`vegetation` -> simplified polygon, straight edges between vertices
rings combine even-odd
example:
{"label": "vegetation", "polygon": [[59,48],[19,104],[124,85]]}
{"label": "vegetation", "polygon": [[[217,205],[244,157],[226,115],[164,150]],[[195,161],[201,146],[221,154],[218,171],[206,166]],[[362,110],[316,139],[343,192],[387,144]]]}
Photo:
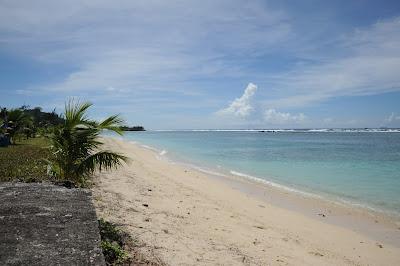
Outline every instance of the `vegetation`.
{"label": "vegetation", "polygon": [[87,113],[92,104],[69,101],[66,105],[64,115],[60,116],[54,112],[44,112],[38,107],[30,109],[26,106],[13,109],[0,108],[0,146],[8,146],[8,144],[15,144],[5,148],[0,148],[0,181],[13,181],[17,180],[26,182],[39,181],[46,179],[50,179],[57,182],[67,180],[71,182],[73,186],[85,186],[89,177],[96,171],[107,170],[118,166],[128,158],[116,153],[106,150],[101,150],[102,143],[98,135],[104,130],[110,130],[122,134],[121,128],[122,120],[118,115],[111,116],[100,122],[88,118]]}
{"label": "vegetation", "polygon": [[51,138],[53,158],[49,163],[51,168],[52,175],[61,180],[69,180],[80,186],[85,186],[89,177],[97,170],[105,170],[117,167],[123,162],[127,160],[126,157],[114,152],[106,150],[100,150],[102,143],[99,138],[100,133],[104,130],[110,130],[122,135],[120,127],[123,121],[118,115],[111,116],[100,122],[87,118],[87,112],[91,105],[90,103],[82,103],[70,101],[66,104],[64,116],[65,121],[62,126],[56,128],[50,138]]}
{"label": "vegetation", "polygon": [[[39,182],[47,180],[65,184],[71,181],[74,186],[85,186],[93,172],[114,168],[128,159],[117,153],[107,150],[103,150],[100,135],[103,130],[110,130],[122,135],[123,129],[121,128],[122,120],[118,115],[111,116],[100,122],[88,118],[87,113],[92,104],[70,101],[66,104],[64,113],[61,117],[54,111],[50,113],[44,112],[38,107],[31,109],[25,106],[13,109],[0,108],[0,146],[2,141],[7,140],[6,147],[0,147],[0,178],[0,182],[16,181],[27,182]],[[160,263],[153,263],[145,259],[133,249],[133,242],[129,235],[118,229],[115,225],[100,219],[99,224],[101,239],[101,246],[107,265],[131,265],[134,260],[134,265],[160,265]],[[144,127],[125,127],[126,130],[143,131]],[[130,257],[127,250],[133,255]]]}
{"label": "vegetation", "polygon": [[120,128],[124,131],[145,131],[144,127],[142,126],[134,126],[132,127],[124,126]]}
{"label": "vegetation", "polygon": [[48,178],[47,173],[47,165],[46,160],[50,159],[51,155],[49,148],[49,143],[47,139],[43,138],[36,138],[34,139],[22,140],[21,143],[7,147],[0,147],[0,182],[16,181],[25,182],[37,182]]}
{"label": "vegetation", "polygon": [[21,135],[27,138],[35,137],[39,133],[44,135],[50,131],[53,127],[61,124],[63,120],[54,110],[50,113],[42,111],[41,107],[36,107],[30,110],[28,106],[21,106],[23,107],[10,109],[4,108],[0,108],[0,146],[7,146],[10,144],[15,144],[17,139],[21,139]]}
{"label": "vegetation", "polygon": [[127,253],[124,249],[124,247],[127,241],[130,240],[128,235],[120,230],[113,224],[103,219],[98,220],[101,239],[101,247],[103,251],[103,254],[108,265],[120,265],[125,263],[129,263],[130,259]]}

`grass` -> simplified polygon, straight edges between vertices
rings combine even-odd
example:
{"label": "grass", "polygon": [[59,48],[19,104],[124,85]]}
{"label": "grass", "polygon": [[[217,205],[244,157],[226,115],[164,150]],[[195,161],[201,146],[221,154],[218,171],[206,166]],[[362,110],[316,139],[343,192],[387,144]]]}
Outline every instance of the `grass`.
{"label": "grass", "polygon": [[127,234],[120,230],[113,224],[103,219],[98,220],[101,239],[101,246],[107,265],[121,265],[130,264],[130,257],[124,249],[125,244],[129,240],[129,236]]}
{"label": "grass", "polygon": [[148,257],[142,253],[139,248],[143,246],[139,244],[137,240],[133,238],[127,233],[118,228],[115,224],[108,222],[101,218],[98,222],[99,222],[99,226],[101,239],[101,246],[107,265],[135,265],[158,266],[164,266],[165,264],[160,259],[155,256]]}
{"label": "grass", "polygon": [[47,164],[45,160],[50,158],[51,153],[48,148],[49,144],[48,140],[44,138],[30,138],[32,139],[18,141],[16,145],[11,145],[7,147],[0,147],[0,182],[14,181],[27,182],[39,182],[48,179],[47,170]]}

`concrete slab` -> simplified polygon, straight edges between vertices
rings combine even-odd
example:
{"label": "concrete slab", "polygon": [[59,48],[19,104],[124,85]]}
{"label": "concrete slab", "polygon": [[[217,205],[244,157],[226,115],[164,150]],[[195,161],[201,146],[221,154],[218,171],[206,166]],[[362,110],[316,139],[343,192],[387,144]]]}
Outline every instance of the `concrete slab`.
{"label": "concrete slab", "polygon": [[96,214],[92,204],[90,191],[81,189],[70,189],[63,187],[46,184],[0,183],[0,265],[105,265],[104,259],[100,246],[100,238]]}

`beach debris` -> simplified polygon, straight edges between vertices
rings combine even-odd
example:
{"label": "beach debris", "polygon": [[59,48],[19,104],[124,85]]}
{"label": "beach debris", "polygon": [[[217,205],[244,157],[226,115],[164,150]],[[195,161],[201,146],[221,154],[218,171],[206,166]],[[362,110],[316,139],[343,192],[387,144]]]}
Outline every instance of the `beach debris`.
{"label": "beach debris", "polygon": [[326,215],[322,213],[319,213],[318,216],[326,217]]}
{"label": "beach debris", "polygon": [[149,192],[153,191],[151,190],[153,189],[148,189]]}
{"label": "beach debris", "polygon": [[378,243],[375,244],[380,248],[383,248],[383,245]]}
{"label": "beach debris", "polygon": [[253,227],[260,229],[266,229],[262,226],[257,225]]}
{"label": "beach debris", "polygon": [[162,231],[167,234],[169,234],[169,231],[167,229],[163,229]]}
{"label": "beach debris", "polygon": [[146,218],[145,221],[148,222],[150,221],[150,218]]}
{"label": "beach debris", "polygon": [[128,210],[126,211],[131,212],[140,212],[134,208],[130,207],[126,209]]}
{"label": "beach debris", "polygon": [[142,206],[146,207],[150,207],[149,206],[148,204],[142,204]]}
{"label": "beach debris", "polygon": [[308,253],[316,256],[323,257],[324,255],[319,252],[310,252]]}

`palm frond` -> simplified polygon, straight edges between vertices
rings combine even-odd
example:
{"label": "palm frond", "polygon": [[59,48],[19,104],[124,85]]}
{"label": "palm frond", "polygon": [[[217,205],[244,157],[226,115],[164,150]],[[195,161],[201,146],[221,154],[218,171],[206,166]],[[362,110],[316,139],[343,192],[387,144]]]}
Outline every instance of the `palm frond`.
{"label": "palm frond", "polygon": [[120,154],[109,151],[101,151],[90,155],[82,161],[77,169],[77,174],[81,175],[93,174],[97,170],[109,170],[115,168],[123,163],[128,161],[127,157]]}
{"label": "palm frond", "polygon": [[122,162],[127,161],[127,157],[110,151],[101,151],[102,142],[99,137],[103,129],[111,130],[121,134],[120,126],[124,121],[117,115],[111,116],[101,122],[90,120],[87,116],[87,111],[91,104],[89,103],[82,103],[71,100],[66,103],[65,118],[65,124],[54,130],[51,138],[52,142],[53,160],[53,172],[61,178],[67,179],[82,185],[86,184],[87,178],[97,170],[106,170],[114,168],[122,164]]}
{"label": "palm frond", "polygon": [[92,105],[92,103],[88,102],[83,102],[75,101],[74,99],[70,99],[65,105],[65,111],[64,115],[65,115],[66,126],[70,128],[80,125],[90,125],[91,121],[87,118],[86,112]]}
{"label": "palm frond", "polygon": [[98,124],[99,128],[109,130],[117,133],[121,135],[122,135],[123,131],[122,132],[121,126],[123,125],[124,121],[119,115],[114,115],[107,118],[100,123]]}

